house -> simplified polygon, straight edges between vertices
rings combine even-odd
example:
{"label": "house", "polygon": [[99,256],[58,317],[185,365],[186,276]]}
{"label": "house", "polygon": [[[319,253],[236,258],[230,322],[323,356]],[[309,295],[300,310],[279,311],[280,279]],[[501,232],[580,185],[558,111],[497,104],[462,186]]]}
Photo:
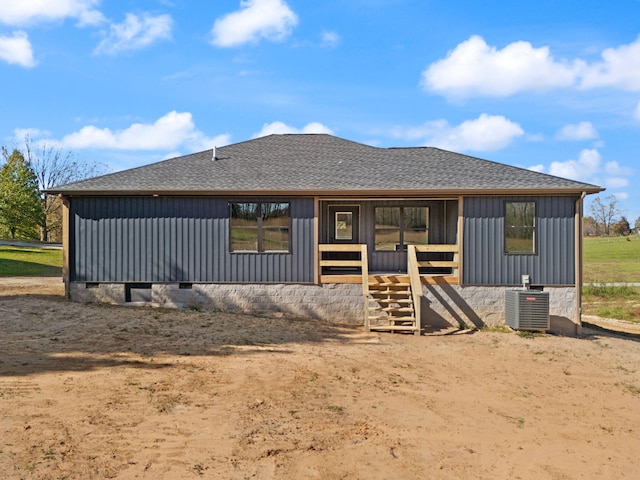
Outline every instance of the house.
{"label": "house", "polygon": [[505,291],[521,285],[525,276],[549,293],[552,328],[575,332],[580,329],[581,236],[584,195],[600,192],[600,187],[434,148],[376,148],[321,133],[268,136],[57,187],[49,191],[62,197],[65,207],[63,274],[68,298],[78,300],[293,314],[339,322],[364,322],[367,329],[420,331],[421,327],[499,325],[505,321]]}

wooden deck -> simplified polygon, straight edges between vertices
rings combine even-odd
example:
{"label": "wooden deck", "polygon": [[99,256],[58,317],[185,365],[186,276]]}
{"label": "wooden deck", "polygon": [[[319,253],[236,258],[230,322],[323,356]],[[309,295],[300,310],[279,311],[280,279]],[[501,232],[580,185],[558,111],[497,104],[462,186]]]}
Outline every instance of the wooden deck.
{"label": "wooden deck", "polygon": [[[397,331],[406,331],[420,335],[422,322],[420,309],[423,284],[439,284],[454,285],[459,284],[459,273],[460,269],[458,245],[409,245],[407,251],[407,273],[383,272],[369,272],[367,246],[363,244],[344,245],[323,244],[319,246],[319,280],[321,284],[340,283],[362,284],[364,303],[364,325],[366,330]],[[450,269],[451,274],[438,274],[420,273],[426,269]],[[452,260],[441,260],[442,254],[451,254]],[[324,267],[332,269],[332,273],[322,274]],[[438,255],[436,259],[428,258],[434,254]]]}
{"label": "wooden deck", "polygon": [[[397,275],[407,275],[410,268],[417,268],[421,284],[442,284],[455,285],[459,284],[459,273],[460,269],[459,256],[459,245],[442,244],[444,245],[422,245],[408,246],[415,250],[417,264],[407,267],[407,273],[389,272],[372,272],[367,269],[368,274]],[[319,280],[320,284],[331,283],[348,283],[357,284],[362,283],[362,247],[367,245],[345,245],[319,244],[320,257],[319,272],[323,271],[322,267],[344,268],[345,273],[320,274]],[[360,260],[342,260],[338,259],[330,260],[323,259],[324,252],[335,253],[342,253],[347,252],[360,253]],[[449,274],[440,274],[420,273],[420,271],[429,268],[447,268],[453,272]],[[453,259],[448,261],[444,260],[432,260],[428,258],[433,254],[443,254],[441,253],[452,254]]]}
{"label": "wooden deck", "polygon": [[[335,284],[343,283],[358,284],[362,283],[362,274],[333,274],[329,275],[320,275],[320,283],[324,284],[337,283]],[[453,285],[459,285],[459,278],[451,275],[420,274],[419,276],[421,284],[427,284],[432,285],[436,284]],[[377,272],[379,273],[383,273],[387,275],[394,275],[392,272]],[[396,273],[395,275],[408,275],[405,273]]]}

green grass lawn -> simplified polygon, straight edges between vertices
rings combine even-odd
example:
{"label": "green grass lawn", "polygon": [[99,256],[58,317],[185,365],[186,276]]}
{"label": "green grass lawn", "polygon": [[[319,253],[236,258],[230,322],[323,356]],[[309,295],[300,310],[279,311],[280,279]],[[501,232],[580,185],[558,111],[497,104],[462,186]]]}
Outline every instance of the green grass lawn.
{"label": "green grass lawn", "polygon": [[629,237],[589,238],[584,239],[584,283],[588,285],[583,288],[583,310],[585,314],[637,322],[640,321],[640,288],[627,286],[614,287],[602,285],[608,283],[640,283],[640,237],[636,236]]}
{"label": "green grass lawn", "polygon": [[62,250],[58,249],[48,249],[32,248],[8,246],[0,245],[0,276],[60,276],[62,273]]}
{"label": "green grass lawn", "polygon": [[640,283],[640,236],[630,236],[628,237],[584,238],[584,270],[583,279],[585,283]]}

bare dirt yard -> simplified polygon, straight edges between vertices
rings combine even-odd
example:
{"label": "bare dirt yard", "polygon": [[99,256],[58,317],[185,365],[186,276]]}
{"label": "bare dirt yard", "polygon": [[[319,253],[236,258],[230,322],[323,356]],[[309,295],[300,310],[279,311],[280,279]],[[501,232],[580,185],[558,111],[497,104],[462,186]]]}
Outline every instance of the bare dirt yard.
{"label": "bare dirt yard", "polygon": [[42,282],[0,282],[0,476],[10,479],[181,479],[185,478],[388,479],[607,479],[638,478],[640,459],[640,333],[613,334],[605,329],[585,330],[583,338],[544,336],[525,338],[517,334],[492,331],[437,331],[418,337],[400,334],[364,333],[362,329],[329,325],[315,321],[189,311],[73,304],[64,300],[58,278]]}

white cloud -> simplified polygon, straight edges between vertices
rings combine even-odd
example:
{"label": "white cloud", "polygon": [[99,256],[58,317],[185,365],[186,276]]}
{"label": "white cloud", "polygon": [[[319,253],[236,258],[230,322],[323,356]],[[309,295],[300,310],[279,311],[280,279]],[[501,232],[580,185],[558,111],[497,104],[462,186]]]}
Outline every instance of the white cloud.
{"label": "white cloud", "polygon": [[[624,188],[630,185],[630,179],[634,173],[632,169],[621,165],[615,161],[610,161],[603,164],[601,154],[595,149],[585,149],[581,151],[577,160],[569,160],[565,162],[552,162],[549,168],[549,173],[556,176],[605,186],[606,188],[615,189]],[[529,169],[542,172],[545,168],[539,169],[542,165],[537,165]],[[618,196],[619,192],[615,194]]]}
{"label": "white cloud", "polygon": [[640,121],[640,102],[639,102],[636,107],[634,112],[633,115],[636,120]]}
{"label": "white cloud", "polygon": [[191,113],[173,111],[160,118],[152,124],[134,124],[123,130],[113,131],[108,128],[100,128],[90,125],[64,137],[62,143],[66,148],[75,149],[86,149],[143,150],[175,150],[182,146],[191,151],[209,149],[215,146],[222,146],[229,143],[230,137],[226,134],[213,137],[208,137],[202,132],[196,129]]}
{"label": "white cloud", "polygon": [[566,140],[570,141],[577,140],[586,140],[598,138],[598,134],[593,125],[589,122],[584,121],[577,124],[570,124],[566,125],[556,134],[556,138],[560,140]]}
{"label": "white cloud", "polygon": [[15,128],[14,131],[14,139],[18,142],[23,142],[27,138],[32,139],[37,139],[50,136],[51,134],[49,131],[37,129],[38,128]]}
{"label": "white cloud", "polygon": [[207,136],[199,131],[195,131],[192,135],[187,138],[183,143],[188,152],[197,152],[211,149],[214,147],[221,147],[229,144],[231,140],[231,134],[222,134],[212,137]]}
{"label": "white cloud", "polygon": [[341,37],[338,33],[331,31],[323,31],[321,34],[321,45],[324,47],[332,48],[339,45],[341,41]]}
{"label": "white cloud", "polygon": [[624,188],[628,186],[630,181],[626,178],[620,177],[607,177],[604,182],[604,186],[607,188]]}
{"label": "white cloud", "polygon": [[536,48],[526,41],[517,41],[507,45],[502,49],[488,45],[482,37],[476,35],[459,44],[442,59],[433,63],[422,72],[421,84],[427,90],[454,98],[478,96],[503,97],[527,91],[543,91],[555,88],[579,88],[584,90],[596,88],[612,88],[630,91],[640,91],[640,35],[634,42],[616,47],[603,50],[598,61],[590,63],[578,58],[570,60],[557,60],[551,55],[548,45]]}
{"label": "white cloud", "polygon": [[509,44],[501,50],[488,45],[481,36],[472,36],[447,54],[446,58],[432,63],[422,74],[422,84],[425,89],[448,96],[461,97],[477,95],[499,97],[507,96],[523,91],[542,91],[558,87],[566,87],[574,85],[577,74],[582,67],[582,62],[569,63],[556,61],[551,55],[548,47],[535,48],[528,42],[520,41]]}
{"label": "white cloud", "polygon": [[553,162],[550,164],[549,173],[556,176],[583,181],[587,181],[599,173],[601,168],[601,154],[595,149],[585,149],[580,152],[578,160],[569,160],[565,162]]}
{"label": "white cloud", "polygon": [[615,196],[617,200],[622,201],[628,200],[630,196],[628,192],[616,192]]}
{"label": "white cloud", "polygon": [[633,170],[630,168],[622,166],[616,161],[610,161],[605,164],[604,170],[606,174],[612,176],[629,177],[633,174]]}
{"label": "white cloud", "polygon": [[311,134],[316,133],[333,134],[332,130],[320,123],[314,122],[308,124],[300,129],[286,125],[284,122],[276,121],[269,124],[264,124],[260,132],[254,135],[253,138],[261,137],[273,134],[296,134],[294,133]]}
{"label": "white cloud", "polygon": [[589,66],[586,70],[583,76],[580,84],[581,88],[586,89],[600,87],[609,87],[632,91],[640,91],[640,37],[634,42],[614,48],[609,48],[604,50],[601,55],[602,61]]}
{"label": "white cloud", "polygon": [[33,128],[17,128],[12,132],[14,133],[13,140],[14,145],[18,145],[19,150],[26,148],[27,140],[33,148],[41,149],[58,148],[63,149],[64,145],[58,140],[51,137],[51,133],[50,131]]}
{"label": "white cloud", "polygon": [[22,26],[37,23],[61,20],[68,18],[77,18],[79,26],[92,25],[97,25],[105,20],[101,12],[94,8],[100,3],[100,0],[0,0],[0,23]]}
{"label": "white cloud", "polygon": [[419,127],[405,129],[397,128],[392,131],[392,136],[412,140],[423,140],[426,145],[454,151],[487,151],[498,150],[505,147],[514,139],[524,134],[524,131],[519,124],[511,121],[503,116],[496,116],[483,113],[476,119],[464,121],[460,125],[452,126],[445,120],[430,121]]}
{"label": "white cloud", "polygon": [[158,40],[167,39],[171,38],[172,19],[170,15],[166,15],[152,16],[144,13],[141,17],[134,14],[128,13],[123,23],[119,24],[112,24],[108,35],[101,41],[93,53],[100,54],[115,55],[124,51],[135,50],[143,48]]}
{"label": "white cloud", "polygon": [[240,10],[228,14],[216,20],[212,30],[212,44],[221,47],[233,47],[248,43],[255,43],[261,38],[276,41],[284,40],[298,23],[298,17],[283,0],[241,0],[240,5]]}
{"label": "white cloud", "polygon": [[540,173],[544,172],[545,168],[543,164],[537,164],[539,165],[534,165],[530,167],[528,167],[528,171],[529,170]]}
{"label": "white cloud", "polygon": [[0,59],[10,64],[14,64],[28,68],[34,67],[37,63],[34,58],[31,44],[28,37],[27,33],[23,31],[16,31],[10,36],[0,36]]}

